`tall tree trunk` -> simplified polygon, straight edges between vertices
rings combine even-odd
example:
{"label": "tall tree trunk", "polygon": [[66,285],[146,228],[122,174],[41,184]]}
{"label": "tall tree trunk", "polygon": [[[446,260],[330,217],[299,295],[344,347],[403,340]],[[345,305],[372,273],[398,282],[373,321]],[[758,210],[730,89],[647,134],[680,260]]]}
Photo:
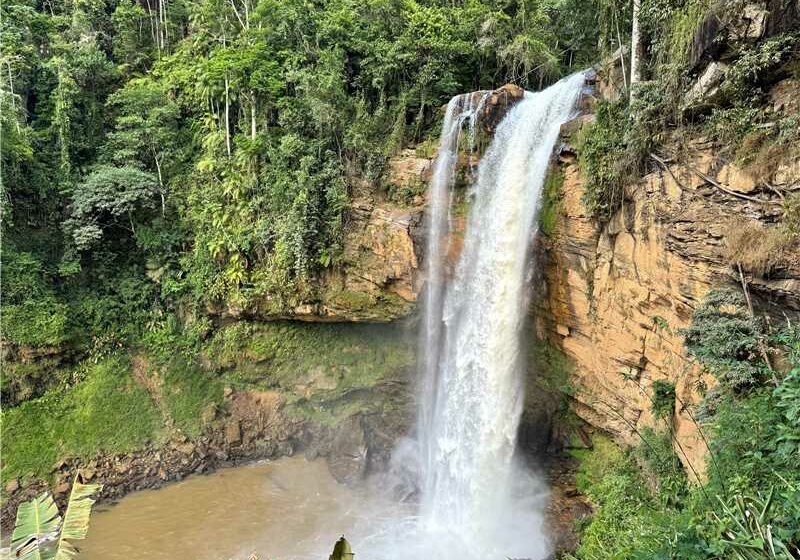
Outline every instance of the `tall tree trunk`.
{"label": "tall tree trunk", "polygon": [[631,53],[630,96],[632,100],[635,95],[635,86],[641,79],[641,64],[640,66],[641,50],[640,15],[641,0],[633,0],[632,26],[631,37]]}
{"label": "tall tree trunk", "polygon": [[163,16],[163,29],[164,45],[165,49],[168,46],[169,42],[168,16],[167,11],[168,7],[167,0],[161,0],[162,6],[163,6],[162,10]]}
{"label": "tall tree trunk", "polygon": [[229,81],[226,73],[224,82],[225,88],[225,134],[227,156],[231,156],[230,121],[230,109],[229,86]]}
{"label": "tall tree trunk", "polygon": [[152,6],[151,5],[150,0],[145,0],[147,5],[148,19],[150,25],[151,37],[152,40],[158,49],[158,42],[156,33],[156,29],[153,18],[154,15]]}
{"label": "tall tree trunk", "polygon": [[623,44],[621,39],[621,35],[619,21],[616,10],[614,10],[614,20],[616,29],[618,45],[619,45],[620,61],[623,76],[623,80],[624,90],[628,90],[628,82],[626,72],[626,68],[625,61]]}
{"label": "tall tree trunk", "polygon": [[151,147],[151,150],[153,154],[155,165],[156,165],[159,184],[159,192],[161,199],[162,213],[162,217],[165,216],[165,191],[161,166],[160,161],[155,148]]}
{"label": "tall tree trunk", "polygon": [[251,108],[250,106],[251,126],[251,138],[254,140],[257,134],[256,116],[257,108],[257,104],[256,95],[252,89],[250,92]]}
{"label": "tall tree trunk", "polygon": [[19,116],[16,109],[15,95],[13,81],[13,76],[11,63],[8,59],[6,62],[8,72],[9,88],[10,102],[13,116],[17,133],[20,133],[20,127]]}

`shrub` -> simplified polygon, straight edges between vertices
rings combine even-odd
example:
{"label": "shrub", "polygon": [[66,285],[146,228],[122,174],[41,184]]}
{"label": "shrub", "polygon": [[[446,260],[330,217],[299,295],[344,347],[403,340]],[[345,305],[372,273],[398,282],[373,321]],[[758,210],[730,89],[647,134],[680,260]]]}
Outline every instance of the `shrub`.
{"label": "shrub", "polygon": [[542,205],[539,216],[541,232],[545,235],[550,236],[553,232],[557,223],[558,218],[561,207],[561,189],[563,185],[564,177],[560,170],[556,168],[549,172],[543,188]]}
{"label": "shrub", "polygon": [[630,170],[624,162],[625,147],[624,136],[625,110],[623,103],[602,103],[598,108],[595,122],[582,128],[577,138],[577,147],[581,169],[586,177],[586,190],[584,201],[588,211],[598,219],[607,220],[622,205],[624,193],[624,185],[629,175]]}
{"label": "shrub", "polygon": [[656,430],[646,426],[641,432],[643,441],[633,450],[633,455],[642,467],[651,483],[655,496],[662,506],[677,506],[681,505],[688,492],[687,479],[686,473],[673,447],[673,437],[671,429]]}
{"label": "shrub", "polygon": [[2,253],[2,335],[4,340],[21,345],[38,346],[58,345],[66,341],[67,335],[67,305],[59,301],[49,284],[50,281],[40,261],[30,253],[17,251],[5,242]]}
{"label": "shrub", "polygon": [[664,380],[657,380],[653,382],[652,411],[659,418],[670,418],[674,412],[676,396],[674,383]]}
{"label": "shrub", "polygon": [[576,478],[578,488],[591,499],[594,509],[592,520],[582,534],[580,545],[573,557],[582,560],[626,560],[634,558],[654,558],[653,554],[674,530],[676,517],[675,512],[660,508],[652,497],[636,463],[610,440],[603,437],[594,437],[593,450],[575,453],[581,461]]}
{"label": "shrub", "polygon": [[664,84],[657,81],[648,81],[637,84],[637,94],[628,106],[625,99],[614,102],[601,103],[596,112],[596,121],[580,130],[577,141],[577,147],[581,168],[586,178],[586,192],[584,201],[590,213],[601,221],[608,220],[623,204],[625,193],[625,187],[640,177],[645,170],[649,155],[663,141],[667,131],[668,106],[670,97]]}
{"label": "shrub", "polygon": [[782,227],[765,227],[761,223],[747,220],[739,220],[731,224],[728,228],[725,235],[725,255],[731,264],[741,266],[743,270],[762,277],[789,264],[796,256],[791,237]]}
{"label": "shrub", "polygon": [[709,371],[727,387],[739,391],[756,384],[767,375],[768,369],[763,360],[759,346],[766,334],[762,322],[748,314],[744,296],[737,292],[724,290],[710,292],[702,304],[695,310],[691,326],[679,331],[685,338],[685,343],[691,354],[698,358]]}

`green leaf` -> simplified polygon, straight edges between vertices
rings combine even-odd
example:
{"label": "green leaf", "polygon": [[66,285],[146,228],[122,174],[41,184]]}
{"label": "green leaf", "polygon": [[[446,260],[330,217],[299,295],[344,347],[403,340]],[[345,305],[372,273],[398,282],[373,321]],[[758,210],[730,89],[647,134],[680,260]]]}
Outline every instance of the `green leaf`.
{"label": "green leaf", "polygon": [[21,504],[18,509],[14,530],[12,534],[11,547],[16,558],[23,560],[41,560],[46,557],[40,546],[42,539],[47,536],[56,532],[61,522],[61,518],[52,497],[47,491],[28,502]]}
{"label": "green leaf", "polygon": [[333,551],[328,560],[353,560],[354,554],[347,540],[342,536],[335,544]]}
{"label": "green leaf", "polygon": [[92,496],[103,487],[99,484],[83,484],[76,481],[73,485],[64,519],[63,525],[59,539],[55,560],[69,560],[77,555],[77,549],[68,540],[84,539],[88,532],[91,509],[96,500]]}

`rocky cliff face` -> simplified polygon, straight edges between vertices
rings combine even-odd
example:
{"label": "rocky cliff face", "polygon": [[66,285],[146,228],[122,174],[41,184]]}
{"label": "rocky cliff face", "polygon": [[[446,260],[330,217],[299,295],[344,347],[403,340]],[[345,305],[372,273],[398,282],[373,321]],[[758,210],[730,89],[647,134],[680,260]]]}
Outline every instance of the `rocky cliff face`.
{"label": "rocky cliff face", "polygon": [[[562,150],[558,164],[564,177],[561,208],[553,235],[543,241],[540,257],[546,288],[535,309],[537,335],[562,349],[572,363],[572,408],[584,421],[613,435],[621,444],[638,444],[642,428],[658,423],[652,411],[653,383],[659,379],[675,384],[677,397],[672,422],[677,438],[676,451],[690,474],[702,475],[706,447],[690,408],[702,398],[699,389],[714,384],[685,350],[679,330],[689,325],[694,310],[709,290],[720,285],[740,286],[741,279],[728,260],[729,236],[740,228],[769,228],[781,214],[780,199],[772,190],[735,165],[717,159],[710,143],[701,139],[689,145],[685,159],[665,163],[629,188],[625,205],[602,226],[589,217],[583,203],[585,185],[574,152],[568,147]],[[800,265],[791,259],[787,266],[766,279],[745,272],[745,278],[759,308],[776,315],[797,314],[800,309]],[[786,166],[783,181],[800,180]]]}
{"label": "rocky cliff face", "polygon": [[[563,176],[558,215],[552,235],[542,238],[538,254],[544,289],[534,300],[535,338],[561,349],[568,359],[571,410],[591,426],[603,430],[623,444],[637,445],[644,426],[664,425],[653,413],[654,382],[665,381],[675,385],[676,401],[671,421],[676,437],[676,452],[691,477],[702,477],[707,447],[691,411],[714,382],[688,354],[679,330],[689,325],[694,311],[708,291],[722,287],[748,291],[756,311],[781,324],[800,315],[800,250],[775,233],[790,211],[787,200],[800,185],[800,155],[789,150],[776,150],[769,164],[746,169],[732,162],[715,138],[685,135],[663,151],[675,154],[670,158],[652,153],[648,174],[627,188],[624,206],[605,223],[596,222],[584,207],[585,181],[569,137],[594,117],[587,114],[562,128],[564,142],[555,167]],[[691,43],[690,78],[681,102],[684,113],[692,116],[721,106],[723,89],[732,87],[729,68],[744,50],[797,23],[797,10],[792,3],[777,6],[766,2],[748,2],[737,12],[710,15],[697,29]],[[796,78],[776,70],[762,84],[765,105],[759,109],[767,127],[797,115],[800,104]],[[618,58],[612,58],[601,65],[596,94],[611,101],[620,97],[623,78]]]}

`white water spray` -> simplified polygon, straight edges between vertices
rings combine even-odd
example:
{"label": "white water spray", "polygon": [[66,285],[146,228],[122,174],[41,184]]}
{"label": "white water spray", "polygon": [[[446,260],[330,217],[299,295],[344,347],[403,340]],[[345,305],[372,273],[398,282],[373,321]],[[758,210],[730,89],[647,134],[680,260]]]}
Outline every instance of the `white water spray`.
{"label": "white water spray", "polygon": [[445,279],[450,200],[458,157],[459,139],[463,123],[468,121],[471,151],[476,120],[486,96],[464,95],[452,99],[448,106],[431,184],[426,263],[427,282],[424,298],[419,360],[421,377],[416,441],[400,445],[393,459],[401,471],[414,471],[421,498],[417,515],[386,521],[384,529],[363,541],[362,555],[366,558],[397,558],[418,554],[439,560],[489,560],[509,558],[543,559],[551,552],[542,517],[546,501],[545,485],[513,460],[523,401],[521,334],[526,313],[531,245],[537,231],[537,215],[546,172],[561,125],[570,117],[585,80],[581,73],[563,80],[539,93],[528,93],[505,115],[478,167],[477,177],[468,194],[472,199],[461,256],[451,279]]}
{"label": "white water spray", "polygon": [[448,249],[446,241],[450,223],[450,206],[463,124],[468,123],[468,147],[471,153],[474,146],[477,117],[491,91],[474,94],[463,94],[452,98],[447,106],[437,155],[434,166],[429,194],[428,230],[426,251],[427,259],[427,280],[423,307],[423,322],[419,344],[419,359],[421,378],[417,424],[417,432],[420,436],[418,449],[420,466],[415,470],[432,471],[432,441],[426,436],[432,432],[432,423],[434,419],[437,375],[443,343],[442,305],[445,291],[444,276],[444,256]]}
{"label": "white water spray", "polygon": [[523,401],[521,335],[525,314],[529,247],[536,233],[536,218],[548,163],[561,126],[569,117],[585,80],[576,74],[537,94],[528,93],[504,118],[478,168],[462,253],[451,283],[442,287],[443,224],[437,221],[445,214],[452,174],[456,156],[452,130],[443,130],[443,141],[431,190],[431,222],[428,259],[430,290],[425,303],[425,330],[422,347],[424,390],[430,392],[421,399],[419,444],[422,457],[421,524],[448,543],[448,556],[464,558],[470,556],[506,556],[541,557],[548,553],[539,515],[526,509],[532,504],[519,504],[519,472],[514,468],[513,457]]}

